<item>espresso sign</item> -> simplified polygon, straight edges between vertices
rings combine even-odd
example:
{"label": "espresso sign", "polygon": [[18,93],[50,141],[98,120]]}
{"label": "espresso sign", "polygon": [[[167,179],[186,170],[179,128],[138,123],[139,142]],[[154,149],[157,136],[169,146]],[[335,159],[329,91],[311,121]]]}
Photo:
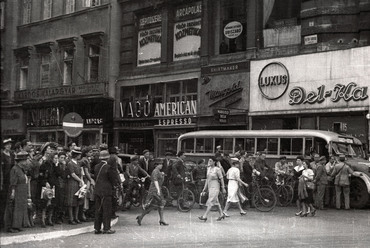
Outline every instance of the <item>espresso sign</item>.
{"label": "espresso sign", "polygon": [[265,98],[272,100],[280,98],[286,91],[289,85],[289,75],[287,70],[285,66],[281,63],[273,62],[264,67],[260,74],[258,79],[258,83],[260,91]]}

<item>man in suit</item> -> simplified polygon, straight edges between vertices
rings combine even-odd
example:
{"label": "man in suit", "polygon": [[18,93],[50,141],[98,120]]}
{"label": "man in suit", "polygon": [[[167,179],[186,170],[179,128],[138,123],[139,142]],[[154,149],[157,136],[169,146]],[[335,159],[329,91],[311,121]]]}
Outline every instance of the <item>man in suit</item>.
{"label": "man in suit", "polygon": [[318,166],[316,169],[316,173],[314,178],[314,182],[317,186],[317,192],[315,200],[315,206],[321,210],[324,210],[324,198],[326,186],[328,184],[327,175],[325,167],[326,163],[326,159],[325,156],[321,156],[319,160]]}
{"label": "man in suit", "polygon": [[[116,231],[111,229],[111,223],[110,225],[112,210],[112,192],[113,186],[118,185],[117,178],[117,172],[116,168],[107,162],[110,157],[109,151],[105,150],[101,150],[99,158],[102,161],[96,165],[95,174],[96,176],[95,181],[96,183],[94,192],[95,196],[95,205],[96,209],[95,214],[95,220],[94,224],[95,234],[112,234]],[[101,230],[101,226],[103,223],[103,233]]]}
{"label": "man in suit", "polygon": [[171,161],[172,153],[170,152],[166,152],[162,170],[165,175],[165,177],[163,185],[167,187],[168,187],[170,179],[172,175],[172,166]]}

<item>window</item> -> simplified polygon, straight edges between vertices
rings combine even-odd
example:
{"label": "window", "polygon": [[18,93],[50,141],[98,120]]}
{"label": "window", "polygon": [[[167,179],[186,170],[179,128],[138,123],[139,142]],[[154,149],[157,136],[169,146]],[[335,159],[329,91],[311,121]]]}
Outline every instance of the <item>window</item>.
{"label": "window", "polygon": [[47,19],[51,18],[52,14],[52,0],[44,0],[43,11],[43,18],[44,20]]}
{"label": "window", "polygon": [[0,2],[0,29],[4,29],[4,19],[5,11],[4,13],[5,9],[5,2]]}
{"label": "window", "polygon": [[100,0],[82,0],[82,6],[85,7],[93,7],[98,6],[102,3],[101,2]]}
{"label": "window", "polygon": [[66,0],[66,6],[65,4],[66,8],[66,14],[72,13],[75,12],[75,0]]}
{"label": "window", "polygon": [[173,61],[177,61],[182,60],[198,58],[200,57],[201,35],[201,23],[202,3],[201,1],[195,2],[182,5],[175,9],[175,17],[173,47]]}
{"label": "window", "polygon": [[215,152],[217,147],[217,146],[221,146],[221,151],[225,154],[229,154],[233,152],[232,150],[233,148],[233,138],[216,138],[215,141]]}
{"label": "window", "polygon": [[167,101],[169,102],[188,101],[197,100],[197,80],[195,79],[190,79],[192,80],[187,80],[179,81],[168,83],[166,84],[167,88],[166,97],[167,95]]}
{"label": "window", "polygon": [[46,86],[48,86],[50,82],[50,53],[46,54],[41,54],[41,58],[40,73],[40,79],[41,87]]}
{"label": "window", "polygon": [[266,152],[266,154],[278,154],[278,139],[276,138],[257,138],[257,151],[260,152]]}
{"label": "window", "polygon": [[213,138],[196,138],[196,153],[213,153]]}
{"label": "window", "polygon": [[150,15],[144,15],[138,18],[138,24],[139,28],[138,33],[138,41],[137,62],[137,66],[144,66],[148,65],[159,64],[161,60],[161,39],[162,39],[161,35],[162,31],[161,26],[161,19],[162,17],[159,11]]}
{"label": "window", "polygon": [[281,138],[280,141],[280,154],[283,155],[303,155],[303,139],[301,138]]}
{"label": "window", "polygon": [[186,139],[182,140],[182,145],[181,143],[182,150],[186,153],[194,153],[194,139],[190,138],[192,139]]}
{"label": "window", "polygon": [[246,50],[246,25],[247,15],[246,0],[222,0],[220,8],[220,39],[218,40],[219,54],[224,54],[237,52]]}
{"label": "window", "polygon": [[22,24],[27,24],[31,22],[31,12],[32,4],[32,0],[23,0],[23,13]]}
{"label": "window", "polygon": [[73,64],[74,54],[74,48],[64,49],[63,64],[63,85],[70,85],[72,82]]}
{"label": "window", "polygon": [[89,49],[88,66],[88,77],[89,81],[97,81],[99,77],[99,69],[100,51],[100,47],[96,45],[90,45]]}
{"label": "window", "polygon": [[254,154],[255,153],[254,149],[255,139],[253,138],[236,138],[235,141],[235,152],[237,152],[243,150],[246,152],[250,154]]}

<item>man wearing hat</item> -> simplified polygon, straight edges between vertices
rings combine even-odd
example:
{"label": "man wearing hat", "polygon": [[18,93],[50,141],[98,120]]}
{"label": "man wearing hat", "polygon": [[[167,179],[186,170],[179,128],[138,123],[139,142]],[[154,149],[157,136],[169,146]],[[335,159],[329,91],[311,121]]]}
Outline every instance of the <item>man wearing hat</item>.
{"label": "man wearing hat", "polygon": [[4,225],[7,232],[11,232],[13,233],[21,231],[21,228],[30,226],[28,216],[27,205],[29,196],[28,191],[28,180],[26,176],[25,171],[27,164],[28,152],[22,151],[17,153],[15,157],[16,164],[11,168],[10,175],[10,180],[9,191],[6,208],[4,221]]}
{"label": "man wearing hat", "polygon": [[[94,192],[95,198],[95,220],[94,224],[95,234],[111,234],[115,233],[115,230],[111,230],[111,226],[112,200],[112,196],[113,186],[118,184],[117,178],[115,169],[107,162],[110,157],[109,151],[105,150],[101,150],[99,158],[102,161],[96,165],[95,172],[95,181],[96,183]],[[101,231],[101,226],[103,223],[103,231]]]}
{"label": "man wearing hat", "polygon": [[316,184],[317,188],[317,192],[315,200],[315,206],[321,210],[324,210],[324,198],[326,187],[328,183],[326,170],[325,167],[326,163],[326,159],[324,155],[319,158],[319,162],[318,165],[316,169],[316,174],[315,174],[313,182]]}
{"label": "man wearing hat", "polygon": [[172,168],[171,157],[173,156],[171,152],[166,152],[165,155],[165,159],[164,159],[162,171],[165,173],[165,176],[163,185],[167,187],[168,188],[170,177],[171,179],[172,173]]}
{"label": "man wearing hat", "polygon": [[[143,158],[142,156],[139,160],[139,164],[141,168],[143,168],[150,176],[150,174],[154,168],[154,162],[152,153],[147,149],[146,148],[143,152]],[[150,181],[148,180],[146,180],[145,183],[145,189],[148,190],[150,185]]]}
{"label": "man wearing hat", "polygon": [[344,154],[340,154],[339,157],[339,163],[336,164],[333,171],[331,175],[334,179],[335,188],[336,194],[336,209],[340,210],[341,206],[341,193],[343,192],[344,197],[345,201],[345,209],[348,210],[350,209],[350,197],[349,199],[350,187],[349,176],[351,176],[352,175],[354,171],[344,162],[346,158]]}

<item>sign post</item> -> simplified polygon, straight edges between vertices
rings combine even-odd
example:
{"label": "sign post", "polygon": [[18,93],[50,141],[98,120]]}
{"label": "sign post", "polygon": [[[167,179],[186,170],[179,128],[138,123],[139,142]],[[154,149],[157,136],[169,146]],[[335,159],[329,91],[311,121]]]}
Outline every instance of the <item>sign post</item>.
{"label": "sign post", "polygon": [[72,137],[76,137],[80,135],[82,133],[83,129],[83,120],[81,116],[77,113],[73,112],[66,114],[63,119],[63,129],[67,136]]}

